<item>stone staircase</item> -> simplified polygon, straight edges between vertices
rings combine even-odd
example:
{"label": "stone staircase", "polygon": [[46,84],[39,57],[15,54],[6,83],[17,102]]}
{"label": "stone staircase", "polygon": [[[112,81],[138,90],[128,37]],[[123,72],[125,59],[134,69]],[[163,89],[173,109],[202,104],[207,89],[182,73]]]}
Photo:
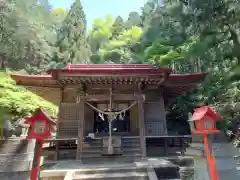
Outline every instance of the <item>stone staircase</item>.
{"label": "stone staircase", "polygon": [[181,175],[179,166],[184,166],[188,164],[185,160],[173,159],[165,160],[167,159],[160,159],[154,158],[133,163],[119,163],[119,157],[118,162],[114,164],[101,161],[100,165],[96,159],[93,165],[87,164],[82,164],[76,161],[60,162],[50,169],[41,171],[40,176],[40,180],[60,180],[58,179],[65,180],[181,180],[190,180],[189,178]]}
{"label": "stone staircase", "polygon": [[123,137],[122,140],[122,148],[123,156],[132,157],[135,159],[139,159],[141,156],[140,142],[140,138],[139,137],[135,137],[131,136],[133,137]]}
{"label": "stone staircase", "polygon": [[94,139],[90,141],[84,141],[83,144],[83,148],[82,157],[85,158],[94,158],[101,157],[102,151],[102,139],[100,138],[96,139]]}
{"label": "stone staircase", "polygon": [[234,159],[236,163],[237,167],[236,166],[237,170],[237,173],[240,177],[240,155],[236,155],[235,157],[234,155]]}
{"label": "stone staircase", "polygon": [[139,160],[140,160],[141,155],[140,146],[140,138],[136,136],[137,137],[122,137],[122,145],[121,150],[122,148],[122,154],[111,156],[113,155],[107,156],[109,155],[102,155],[102,139],[100,138],[94,139],[87,142],[85,141],[83,144],[83,149],[82,158],[83,162],[87,162],[88,163],[92,162],[96,163],[96,159],[97,161],[97,162],[101,163],[100,159],[101,160],[109,162],[120,162],[124,163],[129,162],[133,162]]}
{"label": "stone staircase", "polygon": [[72,180],[149,180],[148,175],[146,168],[131,167],[127,167],[123,168],[109,168],[89,169],[83,170],[85,169],[75,171],[72,177]]}
{"label": "stone staircase", "polygon": [[175,165],[179,167],[179,175],[181,180],[193,180],[194,178],[194,161],[193,157],[189,157],[185,156],[186,157],[182,156],[184,157],[169,157],[165,160],[167,160]]}

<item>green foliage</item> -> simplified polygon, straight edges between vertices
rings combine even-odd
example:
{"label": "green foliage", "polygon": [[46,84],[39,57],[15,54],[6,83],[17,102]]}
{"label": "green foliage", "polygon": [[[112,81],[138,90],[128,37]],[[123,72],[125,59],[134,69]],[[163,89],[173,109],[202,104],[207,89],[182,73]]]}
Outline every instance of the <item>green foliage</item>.
{"label": "green foliage", "polygon": [[112,33],[110,34],[112,34],[112,38],[116,38],[124,31],[126,27],[125,26],[124,19],[123,21],[122,17],[118,16],[115,20],[115,21],[112,26],[111,29]]}
{"label": "green foliage", "polygon": [[[239,49],[240,45],[240,11],[239,0],[226,0],[222,1],[214,0],[202,0],[180,1],[164,0],[165,6],[161,8],[155,0],[148,0],[141,9],[141,13],[131,11],[127,20],[119,16],[115,19],[109,15],[102,19],[95,19],[86,36],[86,20],[80,0],[74,2],[69,12],[64,9],[51,9],[47,1],[28,0],[22,1],[10,1],[4,0],[0,2],[1,21],[0,42],[0,66],[4,69],[8,68],[32,74],[40,74],[49,68],[62,68],[68,63],[151,63],[161,66],[173,68],[175,72],[179,74],[208,72],[208,76],[203,84],[199,85],[196,90],[181,97],[177,98],[176,102],[168,105],[168,120],[186,122],[188,112],[192,112],[197,106],[210,105],[220,113],[226,121],[223,128],[229,127],[239,119],[239,105],[240,53]],[[8,78],[3,78],[1,83],[2,89],[1,93],[0,111],[6,111],[13,112],[18,115],[25,114],[36,107],[39,101],[44,106],[49,106],[35,96],[28,98],[29,92],[17,86]]]}
{"label": "green foliage", "polygon": [[56,44],[58,49],[54,54],[55,55],[55,59],[54,59],[57,64],[63,64],[65,65],[69,63],[89,63],[90,61],[91,51],[87,41],[86,34],[86,24],[85,15],[81,4],[79,0],[76,0],[76,1],[72,6],[61,26],[58,32],[57,36],[57,40]]}
{"label": "green foliage", "polygon": [[22,1],[10,1],[4,0],[0,2],[0,9],[1,15],[0,22],[1,26],[0,37],[0,68],[11,68],[17,70],[25,69],[27,71],[31,73],[38,73],[42,70],[44,70],[43,66],[50,58],[52,51],[55,48],[52,46],[55,39],[55,34],[53,30],[54,17],[51,14],[50,7],[47,1],[28,0]]}
{"label": "green foliage", "polygon": [[5,73],[1,72],[0,75],[0,103],[1,121],[10,116],[16,116],[23,117],[33,112],[39,107],[47,109],[50,115],[56,116],[57,108],[56,106],[48,102],[47,102],[40,97],[26,90],[25,88],[17,86],[14,80],[13,80]]}

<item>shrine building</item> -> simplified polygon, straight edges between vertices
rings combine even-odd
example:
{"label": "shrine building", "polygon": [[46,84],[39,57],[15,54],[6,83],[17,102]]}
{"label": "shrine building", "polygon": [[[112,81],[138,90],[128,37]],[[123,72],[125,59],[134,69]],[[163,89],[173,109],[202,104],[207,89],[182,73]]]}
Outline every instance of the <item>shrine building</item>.
{"label": "shrine building", "polygon": [[[47,75],[28,75],[12,74],[11,77],[15,80],[17,84],[25,87],[29,90],[55,105],[59,106],[56,141],[65,140],[76,140],[76,148],[66,151],[76,159],[82,159],[86,157],[94,157],[90,152],[94,152],[94,156],[98,156],[118,154],[120,156],[127,155],[132,156],[136,154],[141,157],[146,157],[146,143],[145,139],[149,137],[159,137],[168,135],[166,119],[165,106],[176,99],[176,98],[195,88],[197,84],[204,80],[206,74],[201,73],[195,74],[174,74],[171,68],[161,68],[153,65],[141,64],[70,64],[62,69],[52,69],[47,71]],[[61,160],[61,153],[64,154],[64,150],[60,150],[57,144],[56,158]],[[94,140],[97,141],[99,146],[94,146]]]}

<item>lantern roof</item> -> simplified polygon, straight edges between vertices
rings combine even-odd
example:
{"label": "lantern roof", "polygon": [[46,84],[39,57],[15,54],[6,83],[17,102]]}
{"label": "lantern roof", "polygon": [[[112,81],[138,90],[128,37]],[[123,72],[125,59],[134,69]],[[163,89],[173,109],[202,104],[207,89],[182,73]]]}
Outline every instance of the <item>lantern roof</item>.
{"label": "lantern roof", "polygon": [[24,123],[32,125],[31,124],[36,121],[40,121],[41,120],[46,122],[46,121],[53,125],[56,125],[56,121],[55,121],[47,115],[47,114],[46,110],[39,108],[38,108],[33,115],[33,116],[30,117],[26,119]]}
{"label": "lantern roof", "polygon": [[208,106],[203,106],[194,110],[196,111],[194,112],[192,118],[190,118],[194,121],[202,120],[205,117],[209,117],[214,120],[220,120],[222,119],[220,115],[213,111],[212,108],[211,108]]}

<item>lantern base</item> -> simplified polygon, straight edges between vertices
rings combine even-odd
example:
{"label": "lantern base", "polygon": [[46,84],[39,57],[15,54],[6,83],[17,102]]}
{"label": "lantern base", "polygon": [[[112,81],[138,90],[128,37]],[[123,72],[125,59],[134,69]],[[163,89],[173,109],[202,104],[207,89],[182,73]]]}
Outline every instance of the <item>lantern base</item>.
{"label": "lantern base", "polygon": [[210,130],[195,130],[191,133],[196,134],[203,134],[201,135],[210,134],[216,134],[220,133],[220,130],[214,129]]}

